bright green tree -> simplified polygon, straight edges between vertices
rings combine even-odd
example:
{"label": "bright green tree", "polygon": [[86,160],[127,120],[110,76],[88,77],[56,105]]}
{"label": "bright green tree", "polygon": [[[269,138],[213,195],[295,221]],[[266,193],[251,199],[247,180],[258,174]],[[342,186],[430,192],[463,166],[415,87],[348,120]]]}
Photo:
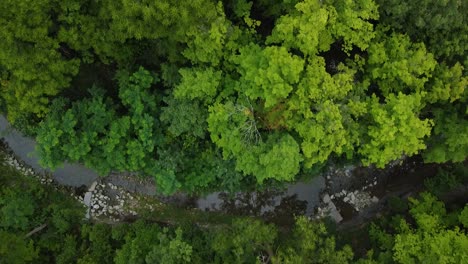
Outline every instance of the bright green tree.
{"label": "bright green tree", "polygon": [[418,116],[421,106],[421,98],[418,94],[406,95],[399,93],[398,96],[392,94],[387,97],[386,104],[380,104],[375,96],[369,100],[369,111],[372,121],[367,128],[367,132],[368,138],[359,151],[364,157],[364,163],[367,164],[371,163],[375,164],[379,167],[383,167],[389,162],[399,158],[403,155],[411,156],[426,148],[423,140],[431,133],[431,121],[427,119],[421,120]]}
{"label": "bright green tree", "polygon": [[43,117],[47,112],[50,98],[69,86],[71,79],[78,71],[79,61],[66,56],[63,52],[64,48],[55,35],[57,34],[54,22],[51,14],[56,11],[55,1],[21,1],[5,0],[0,7],[0,36],[2,40],[0,44],[0,64],[2,97],[4,98],[9,119],[13,121],[23,115],[32,114]]}

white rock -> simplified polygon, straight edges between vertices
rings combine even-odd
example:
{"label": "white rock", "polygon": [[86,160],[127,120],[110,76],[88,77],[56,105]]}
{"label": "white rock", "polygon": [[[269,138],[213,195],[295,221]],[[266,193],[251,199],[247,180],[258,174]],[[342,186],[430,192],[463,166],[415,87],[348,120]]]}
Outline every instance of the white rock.
{"label": "white rock", "polygon": [[86,192],[83,200],[85,205],[89,207],[91,203],[92,193],[90,192]]}
{"label": "white rock", "polygon": [[93,207],[94,209],[98,209],[99,207],[98,203],[97,205],[96,203]]}
{"label": "white rock", "polygon": [[323,202],[325,203],[329,203],[331,200],[330,196],[327,194],[325,194],[323,198]]}
{"label": "white rock", "polygon": [[376,203],[380,200],[375,196],[373,196],[371,200],[373,203]]}
{"label": "white rock", "polygon": [[89,188],[88,191],[92,192],[96,189],[97,183],[98,182],[94,181]]}
{"label": "white rock", "polygon": [[347,203],[348,201],[349,203],[350,198],[349,200],[349,196],[348,198],[347,196],[342,200]]}

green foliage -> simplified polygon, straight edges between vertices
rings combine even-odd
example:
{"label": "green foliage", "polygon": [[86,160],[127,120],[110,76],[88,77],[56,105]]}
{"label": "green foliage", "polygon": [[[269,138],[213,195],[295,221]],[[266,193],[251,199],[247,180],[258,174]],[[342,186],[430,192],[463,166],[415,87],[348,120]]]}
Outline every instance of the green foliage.
{"label": "green foliage", "polygon": [[63,250],[59,253],[57,254],[55,259],[58,264],[64,264],[71,263],[77,259],[78,257],[78,252],[79,254],[77,247],[78,247],[77,242],[75,237],[71,235],[68,235],[64,238],[63,243]]}
{"label": "green foliage", "polygon": [[466,118],[468,114],[466,107],[462,104],[453,106],[451,105],[444,107],[444,109],[438,108],[433,109],[434,119],[434,130],[433,135],[428,143],[429,147],[423,156],[426,162],[436,162],[440,163],[449,161],[460,162],[465,160],[468,154],[468,122]]}
{"label": "green foliage", "polygon": [[35,207],[35,202],[32,196],[28,194],[21,190],[6,189],[6,190],[2,192],[2,196],[0,199],[0,204],[1,208],[0,215],[0,226],[5,228],[9,228],[21,230],[25,230],[28,226],[30,218],[33,215]]}
{"label": "green foliage", "polygon": [[463,223],[464,215],[463,211],[458,217],[458,222],[453,227],[449,220],[450,216],[446,211],[445,205],[432,195],[428,193],[422,193],[419,199],[409,198],[410,206],[409,212],[415,223],[417,223],[413,226],[403,218],[399,218],[393,228],[394,232],[389,234],[375,225],[372,226],[370,233],[377,248],[376,260],[380,263],[462,263],[468,258],[468,237],[465,230],[461,229],[458,225]]}
{"label": "green foliage", "polygon": [[457,187],[463,186],[464,183],[468,182],[468,172],[466,168],[461,164],[455,164],[450,167],[443,169],[439,168],[438,173],[433,177],[424,180],[424,184],[425,188],[430,192],[438,196],[442,195]]}
{"label": "green foliage", "polygon": [[443,1],[433,0],[412,1],[390,0],[377,0],[381,17],[382,23],[389,26],[395,30],[407,34],[413,39],[420,42],[424,42],[433,53],[438,57],[450,60],[458,60],[461,62],[466,59],[468,48],[468,10],[468,5],[466,1],[448,0]]}
{"label": "green foliage", "polygon": [[115,263],[127,263],[131,264],[146,263],[150,264],[155,263],[190,263],[190,257],[192,253],[192,247],[182,239],[182,232],[179,228],[173,234],[166,228],[162,229],[155,225],[148,226],[143,222],[137,222],[132,227],[134,229],[125,236],[125,243],[122,248],[116,251]]}
{"label": "green foliage", "polygon": [[461,64],[457,62],[453,67],[449,67],[444,64],[437,64],[433,73],[434,77],[430,84],[428,89],[428,93],[425,98],[428,102],[432,103],[439,102],[452,103],[458,100],[465,101],[466,99],[466,88],[468,84],[468,77],[463,75],[464,68]]}
{"label": "green foliage", "polygon": [[408,209],[408,202],[398,197],[393,197],[393,196],[389,198],[388,203],[391,210],[396,213],[403,213],[407,211]]}
{"label": "green foliage", "polygon": [[230,228],[218,231],[212,241],[212,247],[215,253],[215,263],[255,263],[260,252],[267,252],[267,254],[272,254],[273,252],[272,246],[277,236],[277,231],[275,227],[271,225],[266,225],[259,221],[255,220],[238,220],[233,222]]}
{"label": "green foliage", "polygon": [[[58,190],[42,186],[38,179],[23,175],[14,169],[4,164],[3,151],[0,155],[0,169],[1,173],[0,184],[0,263],[52,263],[51,256],[62,249],[62,240],[66,233],[72,233],[77,225],[81,224],[84,213],[84,208],[68,194]],[[45,228],[26,238],[27,233],[44,224]]]}
{"label": "green foliage", "polygon": [[210,108],[210,115],[208,118],[208,123],[212,141],[223,149],[224,158],[236,157],[236,169],[245,173],[254,175],[260,183],[267,179],[271,178],[281,180],[292,180],[299,170],[299,164],[302,159],[299,153],[299,147],[293,138],[287,134],[273,134],[263,141],[259,133],[256,122],[250,109],[244,106],[236,106],[230,102],[225,105],[216,105]]}
{"label": "green foliage", "polygon": [[344,43],[343,48],[344,52],[349,52],[355,47],[356,47],[362,50],[366,50],[375,36],[374,28],[372,21],[378,19],[379,15],[377,10],[378,6],[373,0],[360,0],[356,1],[344,0],[331,0],[327,2],[332,6],[331,11],[332,16],[330,19],[330,27],[329,31],[333,34],[335,38],[342,39]]}
{"label": "green foliage", "polygon": [[205,136],[207,125],[206,120],[208,113],[199,101],[195,100],[178,100],[171,96],[164,98],[164,102],[168,105],[161,109],[160,119],[167,127],[167,131],[173,135],[171,136],[177,137],[186,134],[188,138],[183,141],[190,143],[189,139],[195,137],[204,138]]}
{"label": "green foliage", "polygon": [[370,108],[369,112],[374,122],[368,126],[369,144],[364,145],[359,152],[365,157],[364,164],[375,163],[378,167],[382,167],[389,162],[399,158],[403,155],[410,156],[416,154],[420,150],[426,147],[423,141],[424,137],[429,136],[431,129],[431,123],[429,119],[422,120],[415,114],[419,110],[421,103],[421,97],[416,94],[412,95],[405,95],[399,92],[398,96],[391,94],[387,97],[386,104],[381,105],[375,96],[369,101]]}
{"label": "green foliage", "polygon": [[127,114],[119,115],[117,106],[108,99],[98,89],[91,90],[92,97],[73,103],[70,109],[65,110],[65,104],[61,99],[55,102],[51,113],[40,126],[38,130],[37,142],[42,164],[48,167],[55,168],[65,160],[74,161],[82,161],[89,167],[93,168],[103,174],[109,173],[112,169],[120,171],[145,171],[151,164],[151,157],[157,142],[157,121],[153,117],[157,111],[156,106],[156,98],[149,90],[153,82],[153,78],[147,70],[141,69],[130,76],[122,72],[119,76],[119,95],[121,105]]}
{"label": "green foliage", "polygon": [[325,226],[323,223],[312,222],[305,217],[298,217],[294,228],[293,235],[279,252],[277,256],[273,259],[272,263],[326,263],[350,263],[353,257],[352,250],[348,245],[339,250],[336,247],[335,237],[329,235]]}
{"label": "green foliage", "polygon": [[193,100],[193,99],[198,98],[202,100],[209,100],[214,97],[217,93],[217,89],[219,85],[221,78],[221,71],[215,71],[211,68],[205,69],[199,69],[193,68],[191,69],[181,69],[179,72],[181,76],[181,82],[176,88],[174,92],[175,98],[185,98]]}
{"label": "green foliage", "polygon": [[460,212],[459,220],[462,225],[467,229],[468,229],[468,205],[465,205],[465,206],[461,213]]}
{"label": "green foliage", "polygon": [[250,45],[240,49],[240,55],[234,57],[233,62],[238,65],[237,72],[242,76],[239,80],[237,89],[243,94],[247,95],[252,101],[260,98],[265,101],[265,107],[270,108],[288,97],[293,89],[292,85],[297,84],[304,66],[304,61],[300,58],[289,53],[286,48],[273,46],[264,48],[263,49],[256,45]]}
{"label": "green foliage", "polygon": [[[222,42],[224,24],[219,21],[224,20],[219,5],[207,0],[187,1],[176,4],[170,1],[142,1],[137,3],[128,0],[91,2],[87,8],[72,7],[64,5],[64,11],[72,13],[64,20],[69,24],[59,32],[60,39],[69,43],[72,48],[88,53],[95,52],[101,60],[108,62],[114,60],[120,63],[133,63],[134,59],[141,58],[153,64],[162,59],[167,59],[171,61],[178,61],[182,60],[180,49],[185,50],[184,54],[190,58],[195,58],[204,61],[216,61]],[[142,58],[149,55],[151,58]],[[142,46],[143,42],[149,44]],[[188,44],[187,49],[183,44]]]}
{"label": "green foliage", "polygon": [[[415,44],[410,41],[409,37],[399,34],[393,34],[389,37],[380,37],[370,44],[368,51],[369,55],[367,62],[366,71],[369,76],[368,78],[377,84],[381,92],[386,96],[392,93],[398,94],[400,91],[405,93],[412,92],[419,93],[424,90],[424,86],[431,76],[434,69],[437,63],[432,54],[426,51],[424,44],[420,43]],[[383,42],[379,40],[383,38]]]}
{"label": "green foliage", "polygon": [[54,22],[50,14],[56,11],[55,1],[19,1],[7,0],[2,2],[0,9],[1,16],[0,21],[1,28],[0,33],[0,70],[2,74],[0,80],[2,92],[2,96],[5,100],[9,119],[13,121],[25,114],[34,114],[42,117],[47,113],[49,98],[56,95],[69,85],[72,77],[77,74],[79,63],[77,59],[65,59],[60,52],[61,46],[60,41],[55,37]]}
{"label": "green foliage", "polygon": [[80,260],[78,262],[86,260],[91,261],[92,259],[92,263],[114,263],[112,261],[115,251],[113,247],[114,242],[111,237],[111,226],[103,224],[97,224],[93,225],[81,225],[81,238],[83,241],[82,247],[86,247],[87,250],[81,254]]}
{"label": "green foliage", "polygon": [[297,48],[306,55],[314,55],[319,52],[328,51],[332,43],[338,39],[344,40],[344,51],[350,51],[354,45],[363,50],[366,50],[371,40],[375,35],[373,31],[373,26],[369,21],[378,17],[377,11],[377,7],[373,1],[366,0],[360,1],[348,1],[344,0],[334,1],[326,1],[326,5],[318,1],[310,0],[300,2],[295,5],[296,10],[290,12],[290,13],[279,18],[276,24],[271,36],[267,39],[267,43],[280,43],[289,48]]}
{"label": "green foliage", "polygon": [[[462,161],[467,157],[466,122],[466,42],[465,4],[452,0],[437,3],[427,0],[417,3],[404,3],[398,0],[311,0],[257,1],[231,0],[218,2],[210,0],[181,1],[119,0],[16,1],[8,0],[0,9],[2,13],[0,35],[4,40],[0,46],[0,83],[2,91],[1,106],[18,127],[29,134],[37,133],[38,149],[43,166],[55,168],[66,161],[80,162],[104,175],[112,171],[130,171],[154,177],[160,192],[171,193],[181,190],[200,193],[215,189],[235,191],[248,186],[295,180],[300,174],[334,159],[361,160],[364,165],[386,166],[391,161],[423,152],[426,162]],[[88,94],[83,93],[93,82],[97,86]],[[89,67],[97,71],[88,74]],[[139,69],[131,75],[130,69]]]}
{"label": "green foliage", "polygon": [[33,241],[24,239],[21,234],[19,235],[0,230],[0,263],[5,264],[20,264],[24,263],[31,262],[37,258],[37,252],[34,247]]}

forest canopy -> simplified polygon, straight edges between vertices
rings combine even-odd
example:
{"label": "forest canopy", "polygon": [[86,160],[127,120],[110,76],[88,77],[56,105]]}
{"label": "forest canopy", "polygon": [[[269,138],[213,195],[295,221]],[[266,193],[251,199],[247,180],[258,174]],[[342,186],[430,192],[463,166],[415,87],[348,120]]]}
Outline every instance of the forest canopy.
{"label": "forest canopy", "polygon": [[4,0],[0,8],[0,61],[1,109],[16,127],[36,136],[43,166],[54,168],[66,161],[81,162],[105,175],[111,171],[131,171],[154,177],[161,192],[170,193],[179,190],[198,192],[209,190],[237,190],[249,184],[263,185],[276,182],[292,181],[310,173],[332,160],[344,160],[382,167],[403,157],[421,154],[427,162],[464,161],[468,153],[467,65],[468,61],[468,7],[466,1],[328,0],[285,0],[281,1],[213,0],[178,1],[82,0]]}

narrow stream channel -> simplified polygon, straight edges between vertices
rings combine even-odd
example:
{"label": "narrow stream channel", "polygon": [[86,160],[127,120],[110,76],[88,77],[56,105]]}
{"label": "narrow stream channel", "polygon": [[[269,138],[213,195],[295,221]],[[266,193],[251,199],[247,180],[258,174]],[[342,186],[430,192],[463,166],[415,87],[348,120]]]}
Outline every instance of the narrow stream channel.
{"label": "narrow stream channel", "polygon": [[[218,192],[209,194],[205,197],[192,198],[182,193],[167,197],[158,195],[158,199],[165,203],[204,210],[223,212],[238,215],[263,216],[274,221],[283,218],[290,222],[294,215],[329,215],[338,222],[344,222],[373,216],[382,209],[382,205],[390,195],[400,195],[394,190],[412,192],[420,186],[425,178],[435,174],[439,165],[433,164],[424,164],[420,158],[416,157],[392,164],[385,169],[378,169],[371,167],[354,167],[336,168],[330,167],[327,172],[314,178],[308,182],[299,182],[288,185],[283,190],[273,189],[260,192],[249,192],[232,195]],[[52,171],[42,168],[38,162],[38,157],[35,151],[36,142],[30,138],[22,136],[19,132],[12,128],[4,116],[0,116],[0,135],[18,158],[38,172],[49,172],[58,184],[84,189],[88,189],[95,181],[114,184],[130,192],[146,195],[156,195],[156,187],[152,181],[141,181],[135,177],[129,177],[124,173],[112,174],[107,177],[100,177],[96,172],[79,164],[66,163],[62,168]]]}

